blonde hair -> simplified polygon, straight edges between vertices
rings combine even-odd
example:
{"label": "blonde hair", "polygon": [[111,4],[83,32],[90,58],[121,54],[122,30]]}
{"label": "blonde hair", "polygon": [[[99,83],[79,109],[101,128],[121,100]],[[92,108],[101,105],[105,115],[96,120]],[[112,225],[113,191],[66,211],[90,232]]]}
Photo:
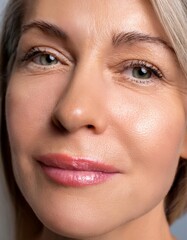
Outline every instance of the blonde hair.
{"label": "blonde hair", "polygon": [[[1,95],[2,100],[1,103],[1,144],[2,158],[7,181],[15,208],[16,218],[16,227],[17,231],[16,236],[16,240],[23,240],[27,239],[31,231],[36,232],[41,230],[42,226],[41,222],[37,218],[23,197],[16,183],[13,175],[9,145],[8,136],[6,128],[5,109],[5,96],[9,77],[11,73],[18,43],[20,37],[22,24],[25,12],[26,12],[26,0],[9,0],[9,2],[5,12],[4,22],[2,30],[0,49],[0,73]],[[150,0],[170,40],[182,69],[187,79],[187,4],[186,0],[177,0],[173,1],[165,0]],[[187,207],[187,161],[183,159],[180,159],[174,182],[165,200],[165,211],[168,222],[170,224],[174,221],[183,213],[184,213]]]}
{"label": "blonde hair", "polygon": [[151,0],[151,2],[157,14],[164,29],[168,36],[177,56],[179,62],[184,73],[187,79],[187,1],[185,0],[173,0],[175,1],[167,0]]}
{"label": "blonde hair", "polygon": [[[167,0],[150,0],[159,19],[170,41],[178,59],[178,61],[184,74],[186,81],[187,79],[187,0],[177,0],[173,1]],[[165,210],[168,221],[171,224],[186,211],[187,207],[187,160],[180,159],[178,168],[174,182],[165,200]]]}

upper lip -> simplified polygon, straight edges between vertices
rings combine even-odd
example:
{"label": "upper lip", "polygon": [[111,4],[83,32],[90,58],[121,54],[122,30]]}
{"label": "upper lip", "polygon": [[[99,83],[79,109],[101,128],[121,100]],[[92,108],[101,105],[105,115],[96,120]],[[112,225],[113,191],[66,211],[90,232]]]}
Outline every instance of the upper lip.
{"label": "upper lip", "polygon": [[112,173],[119,173],[119,171],[114,167],[110,165],[107,165],[103,163],[97,161],[84,158],[80,157],[74,157],[66,155],[67,154],[49,153],[51,154],[47,154],[39,156],[36,158],[40,163],[45,165],[46,166],[63,169],[69,170],[80,171],[91,171],[95,172]]}

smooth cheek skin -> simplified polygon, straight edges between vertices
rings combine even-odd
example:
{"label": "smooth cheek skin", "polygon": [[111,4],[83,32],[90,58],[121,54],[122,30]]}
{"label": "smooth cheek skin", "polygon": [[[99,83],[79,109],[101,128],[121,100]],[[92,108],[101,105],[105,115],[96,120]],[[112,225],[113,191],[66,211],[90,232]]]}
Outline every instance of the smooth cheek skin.
{"label": "smooth cheek skin", "polygon": [[[78,68],[74,75],[57,71],[38,74],[31,74],[15,68],[10,79],[6,97],[6,115],[8,132],[11,148],[13,168],[17,183],[26,199],[42,223],[51,230],[60,235],[84,239],[89,239],[119,229],[125,229],[129,222],[135,222],[142,218],[148,226],[156,215],[158,222],[163,213],[162,206],[163,201],[171,186],[175,175],[185,136],[186,120],[181,93],[173,86],[161,83],[158,88],[149,86],[134,87],[130,88],[116,83],[110,75],[104,74],[103,66],[99,68],[102,54],[94,55],[92,60],[86,58],[82,58],[84,68]],[[37,155],[51,152],[66,153],[73,156],[79,156],[97,159],[102,162],[115,166],[121,172],[102,184],[80,188],[66,187],[55,183],[46,178],[35,159]],[[115,27],[121,24],[121,20],[126,17],[122,13],[116,18],[112,15],[115,8],[120,8],[111,0],[112,7],[108,9],[107,17],[113,19]],[[51,7],[52,0],[45,3],[39,0],[37,10],[43,18],[49,15],[47,5]],[[52,122],[53,116],[69,131],[65,134]],[[138,16],[145,15],[144,8],[140,9],[138,5],[144,6],[143,1],[137,1],[137,7],[133,0],[133,6],[140,10]],[[72,5],[68,5],[67,1],[57,1],[58,10],[63,2],[64,6],[77,12]],[[152,29],[151,21],[142,21],[142,28],[146,30]],[[56,15],[50,14],[49,19],[61,18],[59,12],[55,9]],[[99,43],[100,39],[98,37],[97,53],[103,49]],[[87,53],[92,50],[88,47],[82,51]],[[88,124],[94,125],[95,130],[88,128]],[[43,12],[40,4],[44,4],[46,8]],[[133,27],[138,29],[141,22],[135,27],[132,18]],[[124,11],[128,2],[124,0]],[[133,28],[128,22],[127,29]],[[159,25],[155,29],[155,33],[160,29]],[[89,18],[86,22],[90,23],[93,18]],[[126,15],[129,22],[130,15]],[[67,20],[69,15],[67,10]]]}

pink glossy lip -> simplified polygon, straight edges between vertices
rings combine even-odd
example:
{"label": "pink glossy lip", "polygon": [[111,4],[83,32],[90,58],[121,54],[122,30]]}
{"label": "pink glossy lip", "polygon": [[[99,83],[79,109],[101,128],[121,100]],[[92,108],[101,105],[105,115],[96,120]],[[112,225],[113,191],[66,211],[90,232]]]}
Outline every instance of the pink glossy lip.
{"label": "pink glossy lip", "polygon": [[65,186],[80,187],[80,186],[93,185],[98,184],[104,182],[119,172],[117,169],[112,166],[103,164],[99,162],[76,157],[72,157],[62,154],[48,154],[37,157],[37,160],[42,168],[45,174],[52,180],[56,182]]}

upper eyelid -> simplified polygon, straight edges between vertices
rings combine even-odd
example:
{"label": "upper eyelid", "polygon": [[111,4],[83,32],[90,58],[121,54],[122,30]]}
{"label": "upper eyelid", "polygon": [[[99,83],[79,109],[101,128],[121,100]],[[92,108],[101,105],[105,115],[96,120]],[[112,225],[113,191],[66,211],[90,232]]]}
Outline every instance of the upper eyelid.
{"label": "upper eyelid", "polygon": [[48,53],[54,55],[58,57],[59,56],[64,56],[69,62],[74,63],[75,61],[75,60],[71,54],[70,52],[65,49],[61,49],[57,48],[54,46],[48,46],[44,44],[43,46],[42,44],[40,45],[38,44],[28,47],[24,45],[26,44],[22,45],[21,44],[20,51],[18,51],[18,55],[23,55],[21,56],[25,55],[31,51],[35,49],[37,49],[39,51]]}
{"label": "upper eyelid", "polygon": [[[44,54],[50,54],[54,56],[54,57],[58,59],[56,60],[72,63],[72,60],[66,55],[60,51],[56,50],[56,49],[44,46],[39,46],[41,47],[35,46],[37,47],[33,47],[26,51],[24,51],[24,54],[22,56],[22,62],[26,61],[33,58],[41,55]],[[38,54],[34,55],[35,51],[37,53],[38,51]],[[33,53],[33,57],[32,56],[32,51]],[[31,54],[30,58],[29,55],[29,54]]]}
{"label": "upper eyelid", "polygon": [[136,67],[134,66],[140,67],[144,67],[149,69],[153,71],[154,73],[154,71],[158,72],[158,73],[162,78],[163,74],[162,71],[157,67],[156,66],[144,61],[139,61],[137,62],[131,62],[127,67],[131,68],[129,67]]}
{"label": "upper eyelid", "polygon": [[126,67],[133,67],[133,65],[142,66],[146,67],[150,69],[158,71],[159,74],[162,75],[163,80],[165,78],[165,74],[164,74],[163,70],[162,70],[156,65],[151,62],[145,60],[139,59],[127,59],[129,60],[125,60],[120,63],[116,64],[115,67],[120,68],[122,70]]}
{"label": "upper eyelid", "polygon": [[43,54],[50,54],[56,57],[57,59],[59,54],[56,54],[56,51],[55,53],[52,51],[48,51],[47,49],[43,49],[43,50],[37,47],[36,48],[34,47],[32,48],[28,51],[25,53],[25,58],[29,58],[29,57],[33,58],[31,57],[36,57]]}

